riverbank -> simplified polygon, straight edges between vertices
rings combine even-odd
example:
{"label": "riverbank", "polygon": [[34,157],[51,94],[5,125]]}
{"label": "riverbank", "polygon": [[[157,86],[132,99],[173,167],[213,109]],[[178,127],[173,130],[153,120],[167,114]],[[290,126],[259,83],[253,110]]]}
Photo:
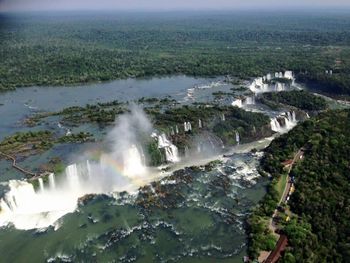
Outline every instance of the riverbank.
{"label": "riverbank", "polygon": [[[322,153],[325,147],[330,150],[334,147],[340,147],[341,152],[348,150],[348,145],[335,141],[339,136],[343,138],[349,123],[346,119],[350,110],[324,111],[318,116],[299,125],[290,132],[276,139],[265,151],[265,156],[262,160],[262,166],[273,178],[269,188],[269,192],[249,218],[250,244],[250,254],[252,258],[258,258],[258,252],[267,248],[262,241],[270,237],[271,241],[270,251],[275,247],[271,245],[276,243],[270,235],[278,230],[278,234],[288,239],[288,245],[277,246],[273,254],[271,251],[271,258],[267,259],[269,253],[261,253],[259,262],[275,262],[279,257],[292,262],[296,259],[301,262],[305,262],[311,258],[316,261],[318,257],[322,259],[331,256],[320,253],[316,247],[326,238],[319,231],[317,225],[322,224],[315,216],[309,217],[313,220],[302,217],[300,211],[306,214],[310,213],[310,207],[318,207],[318,202],[333,202],[331,199],[324,201],[324,197],[314,198],[315,192],[312,187],[305,185],[318,184],[323,180],[315,178],[314,170],[325,169],[329,172],[321,172],[322,176],[331,176],[336,169],[331,170],[320,160],[327,157],[332,152]],[[281,178],[285,166],[288,170],[290,178],[281,199],[282,203],[277,202],[279,196],[272,186],[277,178]],[[306,155],[299,155],[298,160],[302,156],[303,161],[293,166],[292,153],[296,151],[298,147],[302,147]],[[344,176],[344,168],[339,167],[339,176]],[[340,250],[335,256],[341,258],[343,254]],[[344,158],[337,154],[337,158],[332,160],[339,162],[338,158]],[[327,224],[338,224],[328,219]],[[329,213],[318,210],[311,213]],[[318,133],[322,125],[322,134]],[[325,140],[323,144],[319,144],[320,140]],[[312,202],[312,206],[304,204]],[[342,181],[346,185],[350,182]],[[319,219],[326,217],[319,215]],[[261,239],[257,239],[258,235],[261,235]],[[334,126],[339,127],[334,131]],[[268,222],[268,217],[273,219]],[[277,211],[272,209],[278,207]],[[328,188],[328,192],[333,191]]]}

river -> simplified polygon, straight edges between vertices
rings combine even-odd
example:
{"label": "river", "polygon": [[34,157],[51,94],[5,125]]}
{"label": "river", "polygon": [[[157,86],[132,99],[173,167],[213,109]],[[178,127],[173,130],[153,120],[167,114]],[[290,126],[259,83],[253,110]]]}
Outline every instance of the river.
{"label": "river", "polygon": [[[200,160],[185,159],[162,176],[152,175],[146,185],[151,193],[157,188],[167,192],[151,197],[157,205],[148,210],[141,205],[138,193],[119,193],[114,191],[92,197],[56,221],[50,227],[21,230],[10,225],[3,226],[0,230],[0,243],[1,261],[6,262],[156,262],[241,262],[247,247],[247,238],[244,228],[244,221],[251,208],[255,206],[264,195],[267,181],[259,176],[257,168],[262,152],[250,153],[251,148],[263,149],[274,139],[272,137],[247,144],[243,144],[228,150],[228,156],[216,155]],[[228,92],[234,85],[225,83],[223,78],[204,79],[180,76],[162,78],[121,80],[110,82],[71,87],[29,87],[0,94],[0,112],[2,119],[0,126],[0,139],[15,132],[30,130],[22,124],[24,118],[38,112],[58,111],[70,106],[79,106],[114,100],[129,101],[145,97],[165,98],[169,96],[184,104],[193,102],[213,100],[212,93],[218,91]],[[25,160],[20,160],[20,164],[29,169],[33,169],[53,156],[60,156],[68,164],[71,156],[83,153],[89,145],[76,146],[67,144],[63,147],[57,147],[39,156],[30,157]],[[22,175],[11,169],[8,162],[3,159],[0,163],[0,195],[7,193],[7,184],[10,179],[21,179]],[[261,105],[247,105],[247,110],[263,112],[272,117],[282,113],[268,110]],[[210,170],[184,168],[193,165],[202,165],[219,158],[222,162],[217,164]],[[26,215],[18,225],[30,226],[31,216]],[[57,123],[45,123],[44,128],[50,127],[58,130]],[[37,203],[26,200],[28,207],[35,207]],[[170,180],[178,171],[180,180]],[[50,213],[40,215],[41,220],[46,220]],[[161,181],[157,183],[149,183],[155,180]],[[62,196],[61,202],[68,200]]]}

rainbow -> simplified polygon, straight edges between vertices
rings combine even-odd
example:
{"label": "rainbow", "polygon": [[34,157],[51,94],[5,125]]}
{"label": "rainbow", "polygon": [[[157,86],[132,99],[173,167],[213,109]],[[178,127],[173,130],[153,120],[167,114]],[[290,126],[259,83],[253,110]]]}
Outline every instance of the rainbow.
{"label": "rainbow", "polygon": [[105,167],[109,168],[109,171],[113,171],[113,172],[116,176],[120,176],[125,178],[129,180],[133,185],[139,186],[139,187],[144,185],[145,183],[141,178],[125,174],[123,164],[122,164],[113,158],[108,154],[105,153],[100,150],[92,150],[87,152],[88,158],[90,160],[97,162],[102,162]]}

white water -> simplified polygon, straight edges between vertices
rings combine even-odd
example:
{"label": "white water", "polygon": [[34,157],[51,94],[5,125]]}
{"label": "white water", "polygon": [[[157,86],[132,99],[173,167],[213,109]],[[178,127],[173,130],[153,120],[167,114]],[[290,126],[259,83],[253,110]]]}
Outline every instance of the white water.
{"label": "white water", "polygon": [[233,101],[231,105],[234,106],[239,107],[239,108],[243,107],[243,104],[242,99],[237,99]]}
{"label": "white water", "polygon": [[162,148],[165,150],[166,158],[167,161],[173,163],[179,162],[180,160],[177,147],[169,140],[167,138],[165,134],[164,133],[158,136],[158,148]]}
{"label": "white water", "polygon": [[53,173],[50,173],[49,176],[49,184],[51,189],[55,189],[56,186],[55,181],[55,177]]}
{"label": "white water", "polygon": [[238,145],[240,142],[240,136],[237,130],[235,133],[235,138]]}
{"label": "white water", "polygon": [[198,125],[201,130],[202,127],[202,122],[200,118],[198,121]]}
{"label": "white water", "polygon": [[184,122],[184,131],[187,132],[192,130],[192,127],[190,122]]}
{"label": "white water", "polygon": [[254,105],[255,103],[255,94],[252,96],[246,97],[241,99],[241,98],[236,99],[230,104],[233,106],[235,106],[241,108],[245,106],[246,105]]}
{"label": "white water", "polygon": [[137,177],[141,175],[146,173],[146,168],[141,154],[136,145],[132,145],[123,155],[123,174],[129,177]]}
{"label": "white water", "polygon": [[[290,112],[287,112],[283,113],[276,117],[272,118],[271,119],[270,123],[271,127],[272,130],[279,133],[283,133],[287,132],[296,126],[297,122],[296,115],[294,111]],[[280,121],[281,119],[281,123]]]}
{"label": "white water", "polygon": [[43,179],[41,178],[38,179],[40,189],[42,193],[44,190],[44,186]]}
{"label": "white water", "polygon": [[[270,87],[268,86],[270,85],[265,82],[268,81],[272,80],[272,76],[270,73],[265,76],[254,79],[249,88],[254,94],[259,93],[274,91],[282,91],[286,90],[285,84],[283,83],[278,83],[278,81],[274,87]],[[274,75],[274,78],[283,78],[291,80],[294,85],[294,80],[293,72],[291,71],[285,71],[284,73],[280,72],[276,72]]]}
{"label": "white water", "polygon": [[142,148],[137,146],[138,133],[142,131],[149,131],[151,127],[143,113],[137,110],[133,110],[131,114],[127,114],[120,118],[116,127],[109,135],[113,148],[111,152],[107,153],[101,153],[98,161],[94,162],[85,161],[78,164],[70,164],[65,170],[65,174],[58,176],[51,174],[48,177],[48,185],[45,185],[42,178],[38,179],[40,188],[36,191],[31,183],[24,181],[13,180],[9,182],[9,190],[0,201],[0,227],[8,224],[12,224],[19,229],[26,229],[45,228],[56,223],[59,218],[66,214],[74,211],[77,207],[79,198],[87,194],[96,194],[126,191],[131,192],[136,192],[139,187],[148,183],[163,175],[163,173],[152,171],[144,165],[144,158],[142,152]]}

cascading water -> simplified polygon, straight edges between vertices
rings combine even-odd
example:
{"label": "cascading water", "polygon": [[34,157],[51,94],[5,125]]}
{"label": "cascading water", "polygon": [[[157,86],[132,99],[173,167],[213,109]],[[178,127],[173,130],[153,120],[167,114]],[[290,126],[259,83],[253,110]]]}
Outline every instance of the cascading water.
{"label": "cascading water", "polygon": [[275,132],[280,132],[281,130],[281,126],[277,119],[278,118],[272,118],[270,123],[271,127],[271,130]]}
{"label": "cascading water", "polygon": [[80,185],[79,180],[77,166],[76,164],[72,164],[72,165],[67,166],[65,170],[67,181],[69,185],[72,189],[79,189]]}
{"label": "cascading water", "polygon": [[55,181],[55,177],[54,173],[50,173],[48,179],[49,177],[49,185],[51,189],[55,189],[56,187]]}
{"label": "cascading water", "polygon": [[40,190],[42,193],[44,190],[44,186],[43,179],[41,178],[38,179]]}
{"label": "cascading water", "polygon": [[235,106],[241,108],[246,105],[254,105],[255,103],[255,94],[252,96],[250,96],[242,99],[240,98],[235,99],[231,104],[233,106]]}
{"label": "cascading water", "polygon": [[280,82],[276,83],[275,87],[275,91],[279,92],[280,91],[284,91],[285,90],[285,86],[284,83],[278,83]]}
{"label": "cascading water", "polygon": [[231,105],[234,106],[241,108],[243,106],[242,99],[237,99],[233,101]]}
{"label": "cascading water", "polygon": [[249,96],[251,97],[247,97],[244,101],[244,105],[254,105],[255,103],[255,96]]}
{"label": "cascading water", "polygon": [[123,153],[123,173],[128,176],[131,177],[136,177],[145,173],[146,172],[146,168],[144,164],[142,156],[136,145],[131,145],[131,146],[127,151]]}
{"label": "cascading water", "polygon": [[222,121],[226,121],[226,119],[225,114],[222,114]]}
{"label": "cascading water", "polygon": [[240,142],[240,136],[237,130],[235,133],[235,138],[238,145]]}
{"label": "cascading water", "polygon": [[198,121],[199,128],[201,129],[202,127],[202,122],[200,118]]}
{"label": "cascading water", "polygon": [[285,79],[292,80],[292,84],[294,84],[294,80],[293,73],[292,71],[285,71],[284,73],[282,72],[277,72],[272,75],[271,74],[267,74],[266,76],[254,79],[249,88],[253,93],[259,93],[273,91],[281,91],[286,90],[285,84],[277,82],[274,86],[270,87],[268,85],[272,83],[266,83],[266,81],[270,82],[273,78],[272,77],[279,79]]}
{"label": "cascading water", "polygon": [[184,150],[184,154],[186,158],[189,157],[189,149],[187,145],[186,145]]}
{"label": "cascading water", "polygon": [[[24,229],[45,228],[54,224],[60,218],[66,214],[74,211],[77,207],[79,199],[87,194],[96,194],[125,191],[132,192],[136,191],[141,186],[148,183],[154,179],[154,172],[152,175],[144,164],[145,163],[141,148],[136,147],[141,143],[138,142],[139,134],[149,133],[152,128],[148,120],[145,116],[143,112],[137,109],[132,109],[131,113],[123,115],[118,119],[116,127],[111,131],[108,137],[112,150],[108,153],[99,153],[99,161],[93,162],[85,161],[78,164],[72,164],[67,167],[65,171],[66,176],[57,176],[57,182],[54,173],[48,175],[49,187],[44,186],[42,178],[38,178],[40,190],[36,191],[31,183],[25,181],[13,180],[9,182],[9,189],[2,199],[0,199],[0,227],[8,224],[12,224],[19,229]],[[176,150],[173,146],[169,146],[172,150],[171,154],[177,156]]]}
{"label": "cascading water", "polygon": [[[286,112],[276,117],[271,119],[270,123],[271,127],[272,130],[279,133],[283,133],[288,131],[293,128],[297,124],[296,115],[294,111],[290,112]],[[282,125],[279,120],[280,118],[282,122]]]}
{"label": "cascading water", "polygon": [[158,136],[158,148],[161,148],[165,150],[166,158],[167,161],[170,162],[175,163],[180,161],[180,160],[177,147],[173,144],[172,144],[170,140],[167,139],[165,134],[164,133]]}

